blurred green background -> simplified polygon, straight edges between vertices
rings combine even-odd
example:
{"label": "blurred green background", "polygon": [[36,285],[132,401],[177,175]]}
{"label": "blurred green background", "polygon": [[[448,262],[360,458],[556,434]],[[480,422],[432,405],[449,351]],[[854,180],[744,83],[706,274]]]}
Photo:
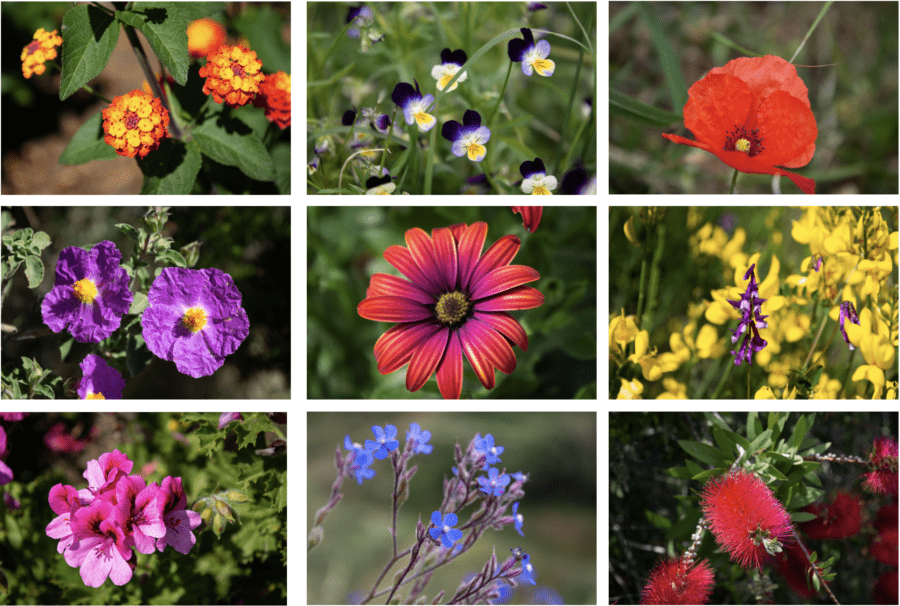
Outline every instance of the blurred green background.
{"label": "blurred green background", "polygon": [[[349,109],[374,108],[391,116],[397,107],[390,98],[397,83],[418,81],[423,96],[437,93],[436,80],[430,76],[433,67],[441,64],[440,55],[443,48],[463,49],[470,59],[482,46],[501,33],[516,28],[546,29],[570,37],[597,52],[596,2],[544,3],[548,8],[530,13],[524,3],[495,2],[373,3],[374,29],[386,37],[363,54],[359,40],[343,35],[350,3],[312,2],[307,4],[308,66],[307,118],[312,126],[307,145],[307,158],[312,161],[317,134],[340,126],[343,113]],[[467,79],[441,99],[436,115],[433,194],[458,194],[466,178],[486,172],[488,165],[506,184],[523,178],[518,168],[523,161],[540,157],[550,173],[560,181],[579,159],[590,176],[596,174],[596,111],[581,108],[586,98],[595,101],[596,69],[594,57],[572,41],[553,35],[546,35],[556,67],[552,77],[524,76],[519,63],[513,64],[501,105],[492,123],[486,159],[479,164],[451,155],[449,142],[440,135],[443,123],[450,119],[461,123],[464,112],[472,108],[480,113],[484,126],[496,105],[510,64],[506,40],[491,48],[468,72]],[[350,151],[338,142],[339,153],[325,155],[307,193],[338,186],[338,174]],[[400,173],[392,168],[401,153],[396,143],[385,164],[395,177]],[[408,178],[401,189],[422,194],[422,184]],[[406,123],[398,109],[393,136],[406,132]],[[420,153],[419,175],[424,174],[424,161]],[[419,133],[420,140],[430,141],[430,133]],[[344,174],[343,187],[347,187],[350,168]],[[346,133],[336,135],[338,141],[344,141]],[[584,31],[591,39],[586,45]]]}
{"label": "blurred green background", "polygon": [[[123,398],[290,398],[290,207],[172,207],[163,235],[174,239],[173,249],[177,249],[194,241],[201,241],[199,262],[194,269],[215,267],[231,275],[242,296],[242,305],[249,317],[251,332],[235,353],[226,357],[224,365],[211,376],[195,378],[179,373],[174,363],[153,357],[150,365],[136,377],[128,378]],[[114,226],[119,222],[140,226],[146,207],[46,207],[9,207],[16,222],[13,231],[27,227],[48,233],[53,244],[43,250],[44,278],[38,289],[30,290],[22,270],[14,276],[9,298],[3,302],[3,323],[15,325],[19,330],[44,327],[40,306],[44,295],[54,286],[56,264],[60,251],[69,246],[84,247],[108,239],[116,244],[126,260],[131,254],[135,243]],[[7,371],[7,365],[21,365],[21,356],[36,357],[39,363],[65,378],[82,376],[78,364],[94,345],[75,344],[69,357],[61,361],[59,346],[71,335],[63,332],[48,337],[18,341],[3,340],[3,369]]]}
{"label": "blurred green background", "polygon": [[462,398],[541,398],[546,399],[595,398],[596,394],[596,207],[544,207],[540,225],[534,235],[524,230],[520,214],[513,214],[509,207],[308,207],[308,334],[308,398],[373,398],[406,399],[441,398],[434,374],[420,391],[412,393],[405,388],[405,368],[384,376],[378,372],[373,349],[378,337],[395,324],[369,321],[359,316],[357,306],[364,298],[371,274],[375,272],[403,276],[381,256],[390,245],[405,246],[404,233],[417,226],[430,234],[433,228],[485,220],[490,226],[483,251],[501,237],[514,233],[523,243],[512,263],[532,267],[540,273],[541,280],[528,284],[545,294],[542,307],[511,313],[524,327],[529,339],[527,353],[514,346],[518,365],[510,376],[497,371],[495,389],[487,391],[465,360]]}
{"label": "blurred green background", "polygon": [[[372,425],[395,424],[402,449],[406,433],[412,421],[431,433],[432,454],[415,456],[409,465],[418,465],[418,472],[411,482],[410,497],[398,515],[398,549],[405,549],[413,542],[416,522],[420,517],[425,524],[442,501],[442,480],[452,474],[454,444],[466,448],[476,433],[493,435],[496,445],[505,447],[498,468],[531,474],[518,510],[524,515],[523,539],[510,524],[502,532],[487,531],[471,551],[451,564],[438,569],[426,592],[430,600],[443,588],[446,600],[456,590],[465,574],[479,571],[494,549],[500,563],[511,555],[509,550],[518,546],[531,555],[538,587],[527,585],[515,589],[512,603],[533,603],[534,591],[543,585],[558,593],[566,604],[596,604],[596,413],[307,413],[308,441],[307,533],[314,514],[327,503],[336,472],[334,464],[335,448],[343,449],[345,435],[361,444],[373,438]],[[325,520],[323,541],[308,555],[307,570],[308,587],[307,603],[352,603],[357,591],[366,595],[390,556],[391,492],[393,471],[387,458],[372,465],[377,474],[359,486],[353,477],[343,480],[343,498]],[[463,523],[474,510],[471,506],[458,515]]]}
{"label": "blurred green background", "polygon": [[[712,69],[740,56],[776,55],[790,60],[825,4],[821,2],[780,3],[776,2],[611,2],[609,33],[610,138],[609,193],[697,194],[728,193],[734,171],[710,153],[662,139],[663,132],[694,139],[681,118],[689,87]],[[809,164],[794,171],[816,181],[816,193],[898,193],[898,4],[894,2],[834,2],[793,62],[806,86],[819,131],[814,156]],[[740,174],[737,189],[742,193],[772,193],[772,176]],[[780,178],[782,193],[799,194],[800,189],[786,178]]]}
{"label": "blurred green background", "polygon": [[[741,249],[746,255],[761,254],[756,275],[759,283],[768,276],[773,256],[778,258],[782,280],[791,274],[800,274],[801,261],[810,255],[809,246],[796,243],[791,234],[793,221],[799,221],[806,212],[800,208],[773,207],[666,207],[664,219],[666,226],[664,252],[660,260],[660,279],[656,312],[645,316],[640,329],[649,331],[651,352],[655,346],[661,352],[670,352],[669,335],[676,330],[682,330],[688,322],[688,306],[714,300],[711,291],[734,285],[733,273],[727,278],[721,258],[704,254],[694,257],[689,243],[692,236],[707,223],[723,228],[731,241],[737,228],[744,228],[747,238]],[[634,207],[610,207],[609,236],[610,265],[609,318],[624,311],[626,316],[637,313],[642,252],[627,240],[624,231],[625,222],[639,211]],[[667,375],[688,383],[688,396],[710,398],[726,363],[733,363],[733,356],[727,355],[717,359],[702,359],[692,368],[689,377],[684,377],[685,366]],[[845,369],[852,358],[854,368],[866,363],[858,353],[854,357],[838,333],[829,350],[827,368],[830,377],[842,379]],[[735,370],[731,377],[737,391],[733,397],[746,398],[746,372]],[[645,388],[642,398],[655,398],[662,390],[661,382],[646,383],[638,368],[637,373]],[[732,350],[729,328],[737,326],[727,324],[715,326],[720,339],[725,338],[726,351]],[[893,230],[897,230],[896,207],[883,207],[882,215]],[[610,360],[610,393],[617,394],[622,384],[615,376],[615,364]],[[715,377],[707,392],[698,396],[696,390],[708,374]],[[688,228],[688,213],[698,213],[698,224],[693,230]],[[871,384],[848,382],[851,390],[856,386],[867,387],[871,396]],[[897,289],[897,266],[889,282]],[[814,334],[796,344],[810,346]],[[886,371],[887,381],[896,380],[896,372]],[[755,370],[759,382],[761,388],[764,373]],[[697,330],[709,321],[701,317]],[[728,398],[729,386],[722,396]],[[781,244],[772,243],[777,238]]]}
{"label": "blurred green background", "polygon": [[[681,553],[687,548],[696,525],[696,497],[702,486],[701,482],[679,480],[664,473],[669,468],[684,465],[685,459],[695,460],[680,448],[677,439],[714,444],[709,424],[702,413],[683,412],[677,413],[650,412],[646,413],[611,413],[609,417],[610,436],[609,553],[609,600],[624,604],[637,604],[650,572],[662,559]],[[829,500],[839,488],[859,493],[863,502],[863,532],[850,539],[821,541],[804,538],[806,546],[817,551],[821,561],[839,554],[833,569],[838,575],[830,586],[841,604],[871,604],[873,586],[879,575],[890,569],[867,554],[868,546],[875,534],[871,522],[878,508],[897,501],[883,495],[876,495],[861,488],[861,475],[867,471],[863,466],[825,462],[818,475]],[[831,443],[829,453],[867,457],[875,437],[887,436],[896,440],[898,433],[898,416],[896,412],[820,412],[808,435],[823,443]],[[698,559],[711,558],[717,581],[709,604],[744,604],[753,602],[753,595],[747,588],[748,577],[722,555],[712,535],[706,531],[698,553]],[[780,586],[775,591],[773,604],[832,603],[825,595],[813,602],[800,600],[774,568],[770,568],[772,581]],[[747,413],[721,412],[721,416],[734,432],[745,436]],[[672,528],[664,529],[651,523],[652,514],[672,523]],[[793,413],[785,425],[785,432],[793,430],[801,413]],[[687,510],[694,513],[690,519],[683,516]]]}

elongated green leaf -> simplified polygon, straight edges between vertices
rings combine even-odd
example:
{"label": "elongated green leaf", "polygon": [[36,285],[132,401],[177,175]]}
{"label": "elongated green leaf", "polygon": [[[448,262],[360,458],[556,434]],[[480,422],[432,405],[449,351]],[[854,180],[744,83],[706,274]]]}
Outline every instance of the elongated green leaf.
{"label": "elongated green leaf", "polygon": [[274,165],[271,157],[262,143],[243,122],[220,114],[218,117],[206,121],[193,130],[193,139],[198,143],[203,154],[224,165],[237,167],[248,177],[261,181],[272,181],[275,177]]}
{"label": "elongated green leaf", "polygon": [[694,475],[689,471],[687,467],[681,466],[677,467],[674,467],[666,470],[665,473],[673,477],[681,479],[690,479]]}
{"label": "elongated green leaf", "polygon": [[726,432],[717,427],[713,427],[713,433],[716,443],[720,449],[725,455],[729,456],[735,451],[734,449],[735,443]]}
{"label": "elongated green leaf", "polygon": [[714,467],[722,467],[725,459],[724,454],[717,449],[709,445],[697,442],[684,440],[677,440],[682,449],[689,453],[695,458]]}
{"label": "elongated green leaf", "polygon": [[768,465],[765,469],[765,473],[769,474],[776,479],[780,481],[788,481],[788,477],[786,476],[773,465]]}
{"label": "elongated green leaf", "polygon": [[768,427],[772,430],[772,442],[776,443],[790,414],[786,412],[771,412],[769,415]]}
{"label": "elongated green leaf", "polygon": [[196,144],[186,144],[182,141],[171,139],[165,139],[157,150],[153,151],[145,159],[138,159],[138,164],[144,175],[144,179],[141,190],[141,194],[155,194],[186,195],[191,193],[192,187],[195,182],[201,166],[201,155]]}
{"label": "elongated green leaf", "polygon": [[704,482],[710,477],[722,474],[725,470],[725,468],[716,468],[702,471],[701,473],[694,475],[691,479],[701,482]]}
{"label": "elongated green leaf", "polygon": [[792,520],[797,523],[801,523],[810,521],[816,519],[818,515],[807,512],[798,511],[791,514]]}
{"label": "elongated green leaf", "polygon": [[632,98],[625,94],[611,88],[609,88],[609,108],[610,114],[638,123],[659,128],[665,128],[682,121],[682,115],[670,112],[654,107]]}
{"label": "elongated green leaf", "polygon": [[188,75],[189,61],[187,42],[187,21],[174,2],[135,2],[130,11],[120,11],[115,14],[117,19],[141,31],[147,39],[159,59],[172,75],[176,82],[182,86],[186,84]]}
{"label": "elongated green leaf", "polygon": [[96,160],[112,160],[118,157],[114,148],[105,142],[102,124],[102,113],[98,112],[90,117],[74,135],[58,160],[59,164],[70,165],[81,164]]}
{"label": "elongated green leaf", "polygon": [[758,418],[756,411],[751,411],[748,413],[746,433],[747,431],[747,436],[751,441],[755,439],[758,434],[762,431],[761,423]]}
{"label": "elongated green leaf", "polygon": [[799,448],[808,430],[808,423],[805,415],[801,415],[794,429],[794,432],[790,439],[790,444],[794,447]]}
{"label": "elongated green leaf", "polygon": [[660,67],[665,77],[673,108],[683,108],[688,98],[687,88],[681,68],[679,55],[675,52],[669,40],[669,36],[664,32],[659,22],[657,12],[658,8],[655,3],[640,3],[641,13],[650,32],[659,59]]}
{"label": "elongated green leaf", "polygon": [[645,510],[645,515],[648,521],[653,525],[662,529],[666,529],[671,528],[672,524],[671,520],[661,515],[655,513],[649,510]]}
{"label": "elongated green leaf", "polygon": [[527,146],[516,139],[509,137],[498,137],[498,139],[502,141],[511,148],[517,151],[525,159],[531,160],[538,156],[537,154]]}
{"label": "elongated green leaf", "polygon": [[748,456],[751,456],[760,451],[771,446],[771,440],[772,430],[768,429],[756,436],[756,438],[751,443],[748,449]]}
{"label": "elongated green leaf", "polygon": [[60,99],[64,100],[101,73],[108,61],[117,43],[120,25],[109,13],[93,5],[78,5],[69,10],[63,18],[62,33],[63,42],[62,49],[62,71],[60,87]]}

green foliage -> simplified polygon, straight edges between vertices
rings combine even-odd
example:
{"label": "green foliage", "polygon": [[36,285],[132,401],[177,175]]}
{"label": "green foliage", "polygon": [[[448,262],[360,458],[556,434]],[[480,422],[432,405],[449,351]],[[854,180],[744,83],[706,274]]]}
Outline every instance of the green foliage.
{"label": "green foliage", "polygon": [[19,267],[24,266],[24,271],[28,280],[29,288],[36,288],[42,282],[44,275],[44,267],[40,259],[41,251],[50,245],[50,238],[43,230],[36,233],[30,228],[26,228],[2,237],[2,243],[6,250],[3,256],[2,267],[2,280],[5,287],[7,281],[15,274]]}

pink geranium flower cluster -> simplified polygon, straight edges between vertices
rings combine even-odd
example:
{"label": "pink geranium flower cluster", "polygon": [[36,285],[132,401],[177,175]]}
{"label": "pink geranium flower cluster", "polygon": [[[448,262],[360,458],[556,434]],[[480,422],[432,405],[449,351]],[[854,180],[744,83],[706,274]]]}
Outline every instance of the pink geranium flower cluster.
{"label": "pink geranium flower cluster", "polygon": [[187,554],[197,541],[192,531],[201,523],[200,515],[188,509],[181,478],[165,477],[160,487],[155,482],[148,484],[142,477],[130,474],[134,464],[122,452],[115,450],[89,462],[84,475],[90,486],[79,491],[70,485],[56,484],[49,493],[49,505],[58,516],[46,528],[46,535],[59,540],[58,551],[70,566],[80,568],[81,577],[87,586],[99,587],[110,577],[115,585],[123,585],[131,579],[137,561],[133,557],[132,546],[144,555],[163,550],[170,545],[179,553]]}

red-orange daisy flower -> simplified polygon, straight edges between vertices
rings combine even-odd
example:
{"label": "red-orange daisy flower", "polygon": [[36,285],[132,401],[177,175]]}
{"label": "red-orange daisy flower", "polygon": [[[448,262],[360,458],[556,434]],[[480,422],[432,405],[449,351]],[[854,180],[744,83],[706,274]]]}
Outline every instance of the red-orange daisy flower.
{"label": "red-orange daisy flower", "polygon": [[714,154],[727,165],[746,173],[780,175],[788,177],[807,194],[815,194],[815,181],[778,167],[796,168],[807,165],[814,154],[817,128],[808,97],[808,91],[793,65],[779,57],[768,55],[763,57],[734,59],[722,67],[713,69],[702,79],[692,85],[688,92],[689,99],[684,109],[684,125],[695,135],[696,141],[669,134],[661,135],[674,142],[699,148]]}
{"label": "red-orange daisy flower", "polygon": [[706,560],[701,561],[691,568],[682,558],[661,562],[650,574],[647,585],[643,588],[640,604],[707,604],[714,582],[714,574]]}
{"label": "red-orange daisy flower", "polygon": [[385,322],[400,322],[381,336],[375,344],[374,351],[380,373],[388,374],[408,364],[405,387],[412,392],[420,389],[436,371],[439,390],[444,398],[455,399],[461,395],[464,353],[485,388],[492,389],[495,384],[494,367],[509,375],[516,367],[516,359],[512,343],[527,351],[528,341],[524,328],[506,311],[537,308],[545,299],[537,289],[522,285],[540,279],[538,272],[530,267],[510,264],[521,244],[519,238],[510,234],[500,239],[481,255],[488,228],[483,221],[468,226],[460,224],[432,230],[431,237],[419,228],[409,229],[404,236],[408,247],[391,246],[384,253],[384,258],[410,280],[379,273],[372,275],[365,299],[358,305],[358,314],[367,319]]}
{"label": "red-orange daisy flower", "polygon": [[701,503],[710,528],[720,547],[729,553],[732,559],[745,568],[760,567],[772,559],[771,556],[782,551],[783,543],[792,539],[792,528],[790,516],[765,483],[754,474],[740,470],[709,480],[702,493]]}

